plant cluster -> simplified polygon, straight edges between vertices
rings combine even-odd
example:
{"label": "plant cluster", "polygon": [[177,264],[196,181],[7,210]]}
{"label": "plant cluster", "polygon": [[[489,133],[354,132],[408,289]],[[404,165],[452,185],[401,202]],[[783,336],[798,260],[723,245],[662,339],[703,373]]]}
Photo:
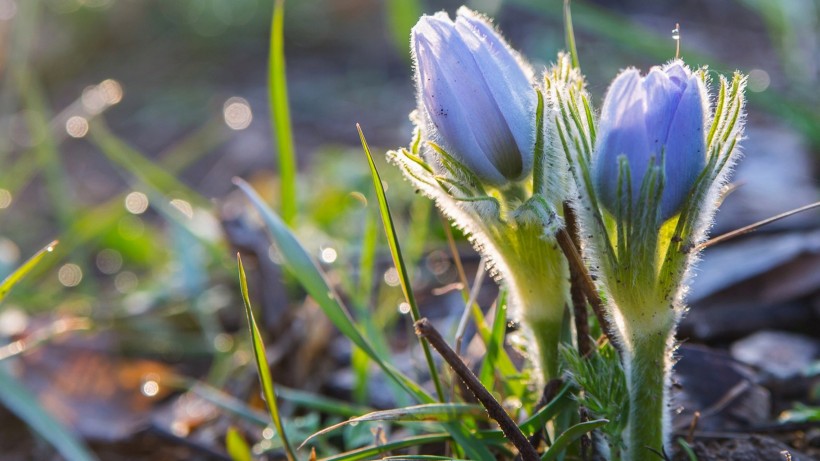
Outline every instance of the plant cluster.
{"label": "plant cluster", "polygon": [[[560,246],[561,237],[567,235],[567,213],[574,213],[580,223],[573,236],[583,257],[580,277],[596,276],[595,291],[586,298],[603,298],[605,332],[618,350],[626,383],[628,419],[612,426],[623,430],[607,431],[612,459],[644,460],[649,450],[660,453],[669,448],[668,392],[675,328],[683,312],[687,277],[717,205],[729,171],[737,158],[744,120],[744,77],[737,72],[730,80],[720,76],[716,97],[710,97],[707,69],[692,69],[678,58],[643,75],[635,68],[624,69],[612,82],[598,114],[586,90],[585,79],[574,56],[559,54],[554,65],[537,80],[530,66],[501,37],[488,20],[462,6],[454,22],[444,13],[422,17],[411,33],[419,106],[412,116],[417,127],[410,147],[387,154],[407,178],[470,236],[477,249],[492,262],[496,279],[509,290],[511,307],[524,320],[545,382],[571,369],[580,387],[590,395],[581,398],[597,416],[613,415],[611,397],[590,377],[602,371],[590,365],[607,361],[560,360],[558,350],[571,293],[570,270],[573,249]],[[575,343],[587,341],[585,328],[575,328]]]}

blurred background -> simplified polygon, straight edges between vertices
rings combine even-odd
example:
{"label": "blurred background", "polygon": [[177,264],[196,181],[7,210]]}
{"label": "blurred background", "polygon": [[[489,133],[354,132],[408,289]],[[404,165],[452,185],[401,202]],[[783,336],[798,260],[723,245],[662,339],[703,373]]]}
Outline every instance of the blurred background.
{"label": "blurred background", "polygon": [[[248,255],[250,283],[272,350],[270,359],[286,387],[375,406],[395,404],[381,401],[350,370],[351,352],[296,285],[280,273],[277,254],[231,184],[234,175],[248,179],[276,208],[278,204],[277,146],[272,140],[267,88],[271,6],[269,0],[0,0],[0,280],[54,238],[61,240],[52,253],[0,304],[0,356],[14,380],[24,385],[46,409],[90,443],[101,459],[221,459],[225,410],[185,391],[200,385],[234,394],[249,412],[261,406],[247,395],[255,380],[235,273],[235,251]],[[400,355],[408,335],[397,278],[381,242],[372,275],[357,273],[368,235],[382,232],[370,204],[372,185],[354,125],[360,123],[376,155],[408,143],[412,127],[407,116],[415,105],[408,46],[410,29],[421,13],[456,12],[459,0],[288,0],[285,5],[285,54],[298,169],[296,233],[363,313],[374,311],[380,326],[402,332],[391,347]],[[618,70],[632,65],[643,70],[674,58],[673,29],[680,23],[681,55],[692,66],[708,65],[714,77],[738,69],[750,77],[745,157],[734,176],[737,187],[718,214],[715,235],[818,200],[818,154],[820,150],[820,4],[815,0],[699,0],[647,2],[573,1],[573,12],[581,66],[598,103]],[[682,325],[682,338],[733,354],[758,367],[801,360],[776,377],[787,379],[817,363],[820,317],[820,214],[814,211],[780,221],[755,234],[707,251],[688,299],[693,308]],[[458,301],[434,293],[458,280],[440,218],[390,167],[381,168],[408,257],[417,262],[417,288],[430,313],[445,319],[460,315]],[[472,0],[466,5],[491,16],[512,44],[542,70],[564,47],[561,1],[552,0]],[[0,449],[3,459],[57,459],[52,448],[0,407]],[[297,429],[310,432],[320,427],[319,416],[292,403]],[[479,260],[462,238],[456,237],[470,276]],[[817,389],[807,387],[798,399],[811,403]],[[491,304],[495,292],[489,281],[482,306]],[[788,404],[773,400],[765,417]],[[7,406],[17,395],[0,389]],[[298,402],[298,395],[285,392],[288,402]]]}

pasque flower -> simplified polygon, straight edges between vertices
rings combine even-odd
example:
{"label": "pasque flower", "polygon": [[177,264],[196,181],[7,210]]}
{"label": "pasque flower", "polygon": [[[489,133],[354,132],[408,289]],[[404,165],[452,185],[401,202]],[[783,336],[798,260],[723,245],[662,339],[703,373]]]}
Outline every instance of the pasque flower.
{"label": "pasque flower", "polygon": [[555,240],[555,234],[564,224],[558,211],[569,193],[567,182],[555,178],[566,171],[557,167],[563,158],[563,153],[546,149],[547,127],[543,94],[535,85],[533,71],[500,36],[488,19],[462,6],[453,20],[444,12],[422,17],[412,29],[411,38],[418,106],[411,116],[416,126],[410,147],[387,152],[388,159],[398,166],[418,191],[435,201],[436,206],[467,236],[486,261],[488,271],[508,290],[509,315],[523,319],[522,335],[530,340],[533,363],[538,366],[545,381],[560,375],[558,349],[569,292],[569,276],[566,262]]}
{"label": "pasque flower", "polygon": [[484,18],[462,6],[458,11],[455,22],[444,12],[422,17],[412,30],[411,41],[415,66],[415,76],[421,115],[428,126],[429,136],[483,181],[496,185],[525,178],[532,169],[535,131],[536,94],[532,84],[532,72]]}
{"label": "pasque flower", "polygon": [[[704,82],[679,60],[662,67],[653,67],[645,78],[635,69],[624,70],[612,83],[605,98],[600,121],[596,160],[594,166],[594,180],[603,205],[614,215],[625,209],[631,195],[631,207],[636,208],[641,197],[640,191],[646,172],[651,165],[663,165],[664,183],[660,206],[661,219],[666,220],[678,212],[706,162],[706,135],[703,127],[707,120],[708,103]],[[630,176],[619,180],[621,172],[619,159],[623,156],[628,162]],[[621,200],[617,197],[621,180]]]}
{"label": "pasque flower", "polygon": [[579,193],[573,205],[582,225],[585,255],[596,269],[600,289],[606,294],[608,313],[613,320],[613,336],[620,349],[629,401],[628,422],[623,435],[624,461],[643,461],[670,447],[669,389],[677,324],[685,311],[684,299],[692,266],[697,257],[698,244],[704,241],[730,170],[739,156],[745,116],[745,76],[736,72],[730,80],[720,75],[714,107],[710,106],[706,85],[708,81],[705,69],[691,70],[678,59],[664,66],[652,68],[644,78],[634,68],[621,72],[611,85],[606,96],[596,131],[587,129],[582,121],[595,119],[582,84],[564,83],[554,77],[549,83],[551,101],[561,115],[555,119],[557,130]]}

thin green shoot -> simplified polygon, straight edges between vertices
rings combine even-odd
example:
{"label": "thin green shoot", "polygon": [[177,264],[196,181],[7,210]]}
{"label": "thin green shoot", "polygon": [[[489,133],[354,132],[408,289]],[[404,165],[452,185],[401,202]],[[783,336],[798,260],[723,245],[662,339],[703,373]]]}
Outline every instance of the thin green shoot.
{"label": "thin green shoot", "polygon": [[59,242],[54,240],[30,258],[22,265],[4,279],[0,285],[0,303],[4,299],[11,289],[42,261],[45,256],[53,252],[54,248]]}
{"label": "thin green shoot", "polygon": [[364,422],[377,421],[421,422],[425,421],[444,422],[458,421],[466,417],[488,419],[487,411],[480,405],[463,403],[446,403],[442,404],[427,404],[373,412],[344,421],[325,428],[311,435],[300,445],[300,449],[315,438],[320,437],[348,425]]}
{"label": "thin green shoot", "polygon": [[677,441],[689,461],[698,461],[697,456],[691,446],[686,440],[682,438],[678,438]]}
{"label": "thin green shoot", "polygon": [[[394,264],[398,273],[405,299],[410,306],[410,311],[414,322],[420,320],[421,316],[416,302],[408,272],[402,255],[400,246],[384,191],[383,185],[367,143],[360,126],[357,123],[357,128],[363,148],[369,164],[378,201],[381,215]],[[432,355],[430,347],[425,339],[419,338],[425,357],[426,361],[440,401],[445,401],[445,394]]]}
{"label": "thin green shoot", "polygon": [[566,45],[570,54],[573,68],[579,69],[580,67],[572,19],[570,4],[571,0],[564,0],[564,5],[563,9]]}
{"label": "thin green shoot", "polygon": [[225,440],[226,449],[228,454],[233,461],[252,461],[253,458],[251,448],[236,428],[232,426],[228,428]]}
{"label": "thin green shoot", "polygon": [[579,423],[571,427],[558,436],[552,445],[541,457],[541,461],[550,461],[558,459],[564,452],[569,445],[584,435],[610,422],[605,419],[600,419]]}
{"label": "thin green shoot", "polygon": [[355,461],[368,459],[372,459],[382,453],[405,448],[435,443],[447,442],[452,440],[451,436],[445,433],[432,434],[410,437],[379,445],[366,447],[346,452],[329,457],[320,459],[319,461]]}
{"label": "thin green shoot", "polygon": [[293,225],[297,212],[296,165],[295,152],[288,97],[286,69],[284,50],[284,0],[276,0],[274,4],[270,37],[268,72],[269,105],[272,127],[278,151],[280,182],[281,213],[284,220],[288,225]]}
{"label": "thin green shoot", "polygon": [[292,448],[289,443],[283,426],[276,399],[273,381],[265,352],[265,347],[259,330],[255,321],[249,297],[246,277],[244,268],[240,256],[237,252],[237,262],[241,291],[251,336],[255,360],[264,397],[273,423],[276,428],[284,448],[289,461],[296,461],[297,459]]}

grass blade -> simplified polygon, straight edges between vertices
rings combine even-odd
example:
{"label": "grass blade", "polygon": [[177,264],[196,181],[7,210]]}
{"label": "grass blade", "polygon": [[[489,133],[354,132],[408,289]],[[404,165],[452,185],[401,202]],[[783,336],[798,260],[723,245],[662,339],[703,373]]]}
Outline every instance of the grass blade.
{"label": "grass blade", "polygon": [[269,105],[272,127],[277,147],[279,158],[281,214],[287,224],[292,225],[296,216],[297,209],[296,176],[296,169],[295,152],[288,97],[286,70],[284,52],[284,0],[277,0],[274,5],[271,29],[268,71]]}
{"label": "grass blade", "polygon": [[585,434],[610,422],[604,419],[590,421],[584,422],[574,425],[558,436],[553,444],[541,457],[541,461],[550,461],[558,458],[570,444]]}
{"label": "grass blade", "polygon": [[[379,204],[379,208],[393,261],[398,273],[401,284],[402,290],[409,305],[414,323],[419,321],[421,317],[417,305],[398,239],[384,191],[383,185],[367,143],[360,126],[357,123],[357,128],[363,148],[367,158],[373,180],[375,190]],[[425,339],[419,338],[431,376],[435,386],[440,401],[445,401],[445,396],[429,345]]]}
{"label": "grass blade", "polygon": [[494,389],[495,373],[498,368],[497,363],[499,356],[499,351],[503,349],[505,340],[507,319],[506,317],[507,309],[506,302],[499,297],[495,309],[495,314],[490,337],[486,347],[487,351],[479,373],[479,378],[483,385],[489,389]]}
{"label": "grass blade", "polygon": [[90,461],[97,460],[96,456],[88,449],[82,441],[75,436],[64,426],[44,410],[38,402],[36,397],[16,379],[6,371],[4,367],[0,366],[0,402],[57,449],[60,455],[68,461]]}
{"label": "grass blade", "polygon": [[313,439],[324,435],[350,424],[373,421],[439,421],[455,421],[466,416],[487,418],[487,412],[482,406],[473,404],[449,403],[447,404],[434,404],[420,405],[380,411],[376,411],[335,424],[313,434],[303,442],[300,448]]}
{"label": "grass blade", "polygon": [[678,438],[677,441],[689,461],[698,461],[697,456],[691,446],[686,440],[682,438]]}
{"label": "grass blade", "polygon": [[566,45],[570,53],[572,65],[573,68],[580,68],[579,60],[577,51],[570,4],[570,0],[564,0],[564,5],[563,9]]}
{"label": "grass blade", "polygon": [[389,456],[381,458],[383,460],[400,461],[429,460],[454,461],[469,461],[467,460],[461,460],[457,458],[453,458],[444,456],[430,455],[400,455],[396,456]]}
{"label": "grass blade", "polygon": [[240,434],[234,426],[228,428],[225,443],[228,454],[233,461],[252,461],[252,453],[250,448],[244,438]]}
{"label": "grass blade", "polygon": [[274,390],[274,386],[270,371],[265,353],[265,347],[256,323],[254,319],[253,313],[248,294],[247,282],[243,265],[239,254],[237,254],[237,260],[241,290],[252,341],[255,359],[262,389],[265,399],[268,408],[273,422],[281,439],[289,461],[296,461],[296,457],[287,439],[279,412]]}
{"label": "grass blade", "polygon": [[367,459],[371,459],[379,454],[384,452],[427,444],[445,442],[452,439],[448,434],[440,433],[442,434],[433,434],[411,437],[375,446],[366,447],[350,451],[326,458],[321,459],[320,461],[355,461]]}
{"label": "grass blade", "polygon": [[49,253],[53,252],[54,247],[59,243],[56,239],[39,251],[21,266],[4,279],[0,285],[0,303],[10,291],[14,285],[24,277]]}

